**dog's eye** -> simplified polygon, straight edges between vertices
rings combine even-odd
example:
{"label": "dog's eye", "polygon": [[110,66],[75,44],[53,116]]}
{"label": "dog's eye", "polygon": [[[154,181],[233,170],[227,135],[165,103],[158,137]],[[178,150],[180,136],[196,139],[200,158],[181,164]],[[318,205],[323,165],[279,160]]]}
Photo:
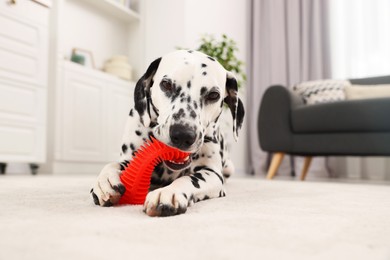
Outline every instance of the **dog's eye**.
{"label": "dog's eye", "polygon": [[219,100],[220,96],[219,92],[213,91],[214,92],[210,92],[206,97],[206,100],[209,101],[215,101]]}
{"label": "dog's eye", "polygon": [[161,80],[160,86],[163,91],[171,92],[173,90],[173,86],[171,82],[167,80],[163,80],[162,82]]}

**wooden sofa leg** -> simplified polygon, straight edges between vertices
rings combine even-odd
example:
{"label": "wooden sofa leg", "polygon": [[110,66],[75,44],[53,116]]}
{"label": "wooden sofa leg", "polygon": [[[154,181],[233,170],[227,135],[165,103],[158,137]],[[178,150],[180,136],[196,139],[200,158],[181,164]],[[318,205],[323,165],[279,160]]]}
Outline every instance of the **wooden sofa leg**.
{"label": "wooden sofa leg", "polygon": [[312,160],[312,156],[306,156],[304,160],[304,163],[302,171],[300,178],[303,182],[305,180],[306,176]]}
{"label": "wooden sofa leg", "polygon": [[282,161],[285,154],[286,153],[277,152],[279,153],[275,153],[272,158],[271,164],[269,168],[268,173],[266,178],[268,179],[272,179],[276,173]]}

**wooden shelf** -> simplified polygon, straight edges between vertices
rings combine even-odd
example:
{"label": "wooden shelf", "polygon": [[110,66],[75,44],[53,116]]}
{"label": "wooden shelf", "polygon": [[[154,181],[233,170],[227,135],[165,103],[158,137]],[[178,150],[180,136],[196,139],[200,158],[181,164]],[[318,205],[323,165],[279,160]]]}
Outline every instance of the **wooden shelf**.
{"label": "wooden shelf", "polygon": [[136,12],[112,0],[83,0],[81,1],[87,2],[92,6],[94,6],[104,12],[112,16],[125,22],[136,22],[140,20],[140,15]]}

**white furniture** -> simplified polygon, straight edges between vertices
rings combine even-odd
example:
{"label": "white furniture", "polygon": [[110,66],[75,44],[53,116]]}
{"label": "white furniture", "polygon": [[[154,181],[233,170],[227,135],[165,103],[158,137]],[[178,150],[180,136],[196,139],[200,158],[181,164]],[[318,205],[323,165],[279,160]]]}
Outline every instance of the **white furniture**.
{"label": "white furniture", "polygon": [[[143,52],[141,46],[141,21],[137,13],[110,0],[59,0],[53,3],[51,34],[56,36],[51,39],[51,62],[50,83],[51,87],[49,93],[48,162],[41,167],[41,172],[45,172],[57,174],[69,174],[92,173],[97,175],[104,165],[118,159],[121,150],[121,141],[126,120],[133,103],[134,82],[126,81],[101,71],[105,61],[116,55],[125,55],[129,57],[129,61],[136,71],[139,66]],[[73,47],[93,52],[96,68],[80,65],[69,61]]]}
{"label": "white furniture", "polygon": [[58,83],[55,88],[55,101],[54,111],[55,123],[53,130],[52,148],[53,152],[48,155],[48,164],[43,169],[55,173],[74,173],[99,171],[103,164],[118,159],[121,145],[121,140],[127,116],[133,103],[132,95],[134,84],[95,70],[86,68],[80,65],[67,61],[62,61],[59,66]]}
{"label": "white furniture", "polygon": [[45,161],[46,151],[46,117],[48,62],[48,29],[49,9],[43,5],[29,0],[22,1],[0,1],[0,162],[19,162],[40,163]]}

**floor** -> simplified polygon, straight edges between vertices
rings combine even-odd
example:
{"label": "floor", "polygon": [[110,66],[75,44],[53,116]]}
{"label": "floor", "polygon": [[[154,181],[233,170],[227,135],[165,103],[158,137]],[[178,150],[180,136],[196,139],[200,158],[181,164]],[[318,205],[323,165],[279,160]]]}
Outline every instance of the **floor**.
{"label": "floor", "polygon": [[0,176],[0,202],[2,206],[0,213],[0,259],[112,259],[284,259],[390,259],[390,185],[375,185],[320,182],[305,182],[278,180],[268,181],[261,179],[233,178],[227,183],[228,197],[209,200],[195,204],[183,215],[165,218],[151,218],[142,213],[142,206],[128,206],[101,208],[94,205],[88,193],[95,177],[89,176],[66,177],[62,176],[9,176]]}

